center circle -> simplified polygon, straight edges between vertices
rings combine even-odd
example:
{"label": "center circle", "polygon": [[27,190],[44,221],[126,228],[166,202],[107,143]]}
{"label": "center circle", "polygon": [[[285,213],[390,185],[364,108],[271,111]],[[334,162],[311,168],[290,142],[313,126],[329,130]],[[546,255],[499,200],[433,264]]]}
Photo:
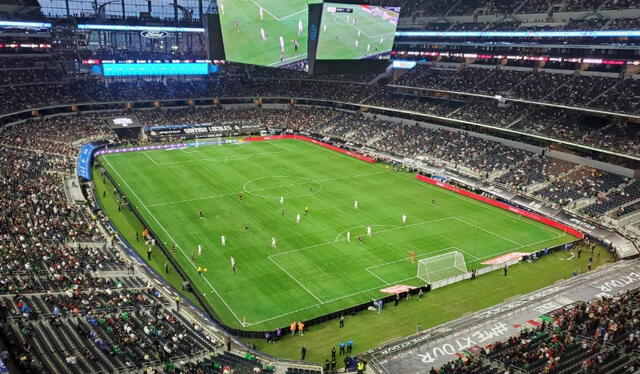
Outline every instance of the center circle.
{"label": "center circle", "polygon": [[307,177],[291,176],[266,176],[247,181],[243,186],[243,190],[249,194],[259,197],[268,198],[278,198],[282,197],[289,198],[299,198],[313,195],[321,191],[323,187],[321,183]]}

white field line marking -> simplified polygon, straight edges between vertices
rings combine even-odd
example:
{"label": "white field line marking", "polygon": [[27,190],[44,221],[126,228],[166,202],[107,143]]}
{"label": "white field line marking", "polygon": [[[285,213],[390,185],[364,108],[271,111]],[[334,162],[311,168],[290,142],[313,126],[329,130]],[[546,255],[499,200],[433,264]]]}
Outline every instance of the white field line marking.
{"label": "white field line marking", "polygon": [[[386,232],[393,231],[401,229],[420,225],[433,223],[453,218],[454,217],[445,217],[443,218],[437,219],[429,221],[418,222],[418,223],[408,225],[400,226],[385,230],[377,231],[378,234]],[[297,252],[317,247],[335,243],[337,241],[333,241],[326,242],[324,243],[320,243],[305,247],[283,252],[270,255],[269,257],[274,257],[286,255]],[[338,241],[346,241],[346,237],[345,239],[339,239]]]}
{"label": "white field line marking", "polygon": [[142,152],[143,154],[157,166],[160,166],[156,161],[147,154],[147,152]]}
{"label": "white field line marking", "polygon": [[321,300],[312,292],[305,286],[293,276],[285,269],[279,264],[269,256],[269,260],[273,263],[285,273],[301,287],[319,302],[322,303],[322,300]]}
{"label": "white field line marking", "polygon": [[[365,228],[365,230],[367,226],[374,227],[388,227],[397,228],[400,226],[396,225],[389,225],[378,224],[374,225],[359,225],[348,228],[348,229],[341,232],[337,235],[334,241],[336,242],[339,241],[340,236],[341,236],[348,231],[355,230],[353,229],[360,228]],[[374,234],[372,229],[372,236]]]}
{"label": "white field line marking", "polygon": [[283,63],[287,62],[291,60],[296,60],[303,59],[308,55],[305,53],[301,54],[295,55],[294,56],[283,59],[282,63],[280,60],[269,64],[266,66],[278,66]]}
{"label": "white field line marking", "polygon": [[236,160],[247,159],[253,156],[269,154],[273,154],[278,153],[287,152],[289,151],[275,151],[271,152],[263,152],[259,153],[247,154],[241,155],[243,154],[227,156],[208,157],[190,160],[177,161],[160,163],[157,165],[161,166],[177,164],[193,162],[197,162],[211,160],[229,160],[231,161]]}
{"label": "white field line marking", "polygon": [[[197,267],[194,262],[192,262],[188,255],[185,253],[181,247],[175,240],[147,207],[142,200],[136,193],[129,185],[126,181],[115,168],[111,164],[107,157],[105,157],[105,160],[110,167],[139,202],[142,206],[150,215],[159,226],[165,233],[168,237],[176,246],[185,257],[190,264],[196,269]],[[241,325],[245,326],[245,322],[242,321],[231,308],[228,303],[224,300],[220,294],[204,276],[203,279],[215,293]]]}
{"label": "white field line marking", "polygon": [[458,220],[458,221],[470,226],[471,226],[486,233],[510,242],[519,246],[523,246],[523,244],[510,239],[501,235],[492,232],[472,223],[466,221],[457,217],[454,217],[454,219]]}
{"label": "white field line marking", "polygon": [[266,8],[254,0],[248,0],[255,4],[258,8],[263,8],[266,14],[267,13],[268,14],[273,18],[278,21],[282,21],[283,20],[302,13],[307,11],[306,9],[300,10],[286,16],[280,17],[282,18],[277,17]]}
{"label": "white field line marking", "polygon": [[365,272],[366,271],[373,276],[379,280],[386,285],[390,285],[390,283],[389,283],[382,278],[377,275],[371,271],[367,268],[365,268]]}
{"label": "white field line marking", "polygon": [[[395,32],[391,32],[383,33],[375,35],[370,35],[350,22],[346,20],[346,17],[342,17],[335,14],[332,16],[334,23],[339,25],[342,23],[340,22],[336,22],[336,20],[344,21],[343,26],[346,24],[346,25],[351,27],[358,31],[359,31],[364,35],[372,39],[387,35],[389,36],[394,35],[395,37]],[[378,24],[374,24],[374,26],[378,26]]]}
{"label": "white field line marking", "polygon": [[[228,196],[235,195],[237,193],[235,192],[230,193],[209,195],[201,197],[181,200],[163,203],[148,205],[148,207],[155,207],[171,205],[194,201],[204,200],[209,199]],[[316,184],[319,181],[326,181],[346,179],[379,174],[383,172],[375,172],[373,173],[367,173],[341,177],[321,179],[315,182]],[[247,193],[264,190],[272,189],[278,187],[285,187],[294,185],[303,184],[313,183],[313,182],[299,183],[288,185],[271,187],[267,187],[253,190],[250,192],[243,188]]]}
{"label": "white field line marking", "polygon": [[[289,312],[252,323],[247,323],[247,326],[252,326],[267,322],[293,314],[305,311],[306,310],[346,298],[379,289],[379,287],[374,287],[372,288],[348,295],[343,296],[322,302],[322,303],[312,305],[293,311]],[[541,241],[510,249],[483,257],[478,258],[474,261],[481,261],[490,258],[497,257],[505,253],[508,253],[527,246],[531,246],[569,235],[563,232],[556,237],[542,240]],[[403,282],[418,278],[415,276],[393,282],[393,284],[399,284]],[[442,250],[434,251],[433,253],[457,247],[449,247]]]}

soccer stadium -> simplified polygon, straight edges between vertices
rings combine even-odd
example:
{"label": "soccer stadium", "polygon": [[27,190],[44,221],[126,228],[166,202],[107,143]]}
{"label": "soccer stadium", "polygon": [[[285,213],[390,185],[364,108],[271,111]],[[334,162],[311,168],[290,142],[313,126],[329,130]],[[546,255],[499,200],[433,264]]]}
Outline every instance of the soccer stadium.
{"label": "soccer stadium", "polygon": [[0,0],[0,373],[271,374],[365,373],[370,374],[569,374],[640,373],[640,2],[636,0],[381,0],[340,2],[248,0]]}

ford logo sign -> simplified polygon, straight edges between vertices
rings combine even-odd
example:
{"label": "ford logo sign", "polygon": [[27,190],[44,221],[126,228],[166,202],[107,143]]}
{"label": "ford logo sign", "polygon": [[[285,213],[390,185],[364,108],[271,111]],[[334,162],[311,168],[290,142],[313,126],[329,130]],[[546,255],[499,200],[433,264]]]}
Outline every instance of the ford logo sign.
{"label": "ford logo sign", "polygon": [[141,36],[146,38],[153,39],[160,39],[164,38],[168,36],[168,32],[162,31],[150,31],[146,30],[141,32]]}

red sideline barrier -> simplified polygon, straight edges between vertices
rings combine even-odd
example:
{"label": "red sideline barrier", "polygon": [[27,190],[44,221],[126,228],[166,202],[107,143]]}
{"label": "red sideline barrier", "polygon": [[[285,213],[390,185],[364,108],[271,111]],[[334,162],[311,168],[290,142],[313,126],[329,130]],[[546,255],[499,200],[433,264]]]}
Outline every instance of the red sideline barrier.
{"label": "red sideline barrier", "polygon": [[577,238],[581,239],[585,236],[581,232],[571,227],[545,217],[538,214],[527,211],[486,197],[430,178],[421,175],[417,175],[417,179],[445,189],[471,198],[503,209],[554,228],[561,230]]}
{"label": "red sideline barrier", "polygon": [[303,136],[295,135],[274,135],[276,136],[254,137],[248,137],[243,140],[247,142],[256,141],[274,140],[285,139],[293,139],[300,140],[312,143],[334,151],[347,155],[366,162],[371,163],[377,163],[374,159],[352,152],[343,149],[323,142],[318,141],[314,139]]}

